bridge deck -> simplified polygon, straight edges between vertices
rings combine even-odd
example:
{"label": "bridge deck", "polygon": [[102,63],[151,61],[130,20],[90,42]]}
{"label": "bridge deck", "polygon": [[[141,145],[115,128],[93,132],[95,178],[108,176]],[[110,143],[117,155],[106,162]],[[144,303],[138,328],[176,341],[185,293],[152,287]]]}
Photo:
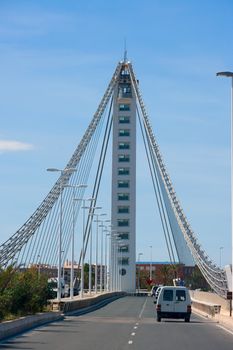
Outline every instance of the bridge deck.
{"label": "bridge deck", "polygon": [[148,297],[132,297],[128,296],[115,301],[98,310],[82,316],[67,316],[65,320],[32,330],[32,331],[11,340],[1,345],[6,349],[13,349],[11,348],[24,349],[47,350],[51,349],[62,350],[66,349],[73,350],[86,350],[99,349],[104,350],[145,349],[149,350],[186,349],[207,349],[218,350],[221,348],[225,350],[232,350],[233,346],[233,334],[227,333],[215,322],[192,315],[190,323],[186,323],[182,320],[165,320],[158,324],[155,319],[155,309],[152,298]]}

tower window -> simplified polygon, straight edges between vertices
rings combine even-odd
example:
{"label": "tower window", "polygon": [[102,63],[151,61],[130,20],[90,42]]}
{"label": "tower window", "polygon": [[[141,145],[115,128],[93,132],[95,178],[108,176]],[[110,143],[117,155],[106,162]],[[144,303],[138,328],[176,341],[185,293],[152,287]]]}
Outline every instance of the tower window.
{"label": "tower window", "polygon": [[124,154],[122,155],[118,155],[118,161],[121,162],[129,162],[130,160],[130,156],[128,154]]}
{"label": "tower window", "polygon": [[129,188],[129,181],[127,180],[118,180],[118,188]]}
{"label": "tower window", "polygon": [[119,131],[118,135],[121,136],[130,136],[130,130],[128,129],[119,129]]}
{"label": "tower window", "polygon": [[129,200],[129,193],[118,193],[118,200]]}
{"label": "tower window", "polygon": [[125,84],[123,83],[124,84],[119,84],[119,90],[118,94],[119,98],[131,98],[132,96],[131,85],[126,83]]}
{"label": "tower window", "polygon": [[129,219],[120,219],[116,220],[118,221],[118,227],[128,227],[129,225]]}
{"label": "tower window", "polygon": [[130,116],[119,116],[118,118],[119,124],[129,124],[130,122]]}
{"label": "tower window", "polygon": [[124,70],[123,68],[120,74],[123,76],[129,76],[130,74],[129,75],[129,71],[125,66]]}
{"label": "tower window", "polygon": [[121,167],[123,168],[118,168],[118,175],[129,175],[130,173],[130,169],[129,168]]}
{"label": "tower window", "polygon": [[127,232],[118,232],[118,237],[122,240],[128,240],[129,238],[129,233]]}
{"label": "tower window", "polygon": [[119,111],[130,111],[130,104],[119,104]]}
{"label": "tower window", "polygon": [[118,213],[121,214],[128,214],[129,212],[129,206],[118,206]]}
{"label": "tower window", "polygon": [[119,142],[118,145],[118,149],[130,149],[130,143],[128,142]]}

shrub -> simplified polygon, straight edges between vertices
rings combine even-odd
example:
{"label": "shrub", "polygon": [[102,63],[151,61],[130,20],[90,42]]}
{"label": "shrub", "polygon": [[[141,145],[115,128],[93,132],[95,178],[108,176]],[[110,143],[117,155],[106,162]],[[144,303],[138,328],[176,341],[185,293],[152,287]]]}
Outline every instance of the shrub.
{"label": "shrub", "polygon": [[19,316],[36,313],[42,311],[47,304],[48,299],[50,294],[50,291],[47,280],[47,276],[43,274],[38,274],[37,268],[29,268],[24,271],[20,271],[11,266],[4,270],[0,270],[0,320],[4,319],[7,315],[11,314]]}

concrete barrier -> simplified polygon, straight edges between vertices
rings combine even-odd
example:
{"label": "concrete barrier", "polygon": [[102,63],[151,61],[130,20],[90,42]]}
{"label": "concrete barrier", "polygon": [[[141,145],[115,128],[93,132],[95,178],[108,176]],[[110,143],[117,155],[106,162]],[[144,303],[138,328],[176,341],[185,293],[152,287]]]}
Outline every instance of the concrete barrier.
{"label": "concrete barrier", "polygon": [[150,295],[150,291],[149,293],[146,289],[146,291],[141,291],[137,292],[139,291],[131,292],[129,293],[128,291],[127,295],[130,296],[149,296]]}
{"label": "concrete barrier", "polygon": [[201,301],[193,299],[192,300],[192,307],[200,311],[205,313],[210,316],[213,317],[217,314],[220,314],[221,306],[222,305],[207,302],[205,301]]}
{"label": "concrete barrier", "polygon": [[74,300],[66,299],[58,303],[56,300],[52,301],[54,309],[61,309],[58,311],[37,314],[35,315],[22,317],[18,319],[1,323],[0,324],[0,340],[16,335],[29,330],[36,327],[52,322],[62,320],[64,319],[65,315],[70,313],[75,312],[75,314],[80,314],[91,311],[95,308],[101,307],[109,302],[110,302],[127,294],[123,292],[112,292],[90,297],[86,297],[82,299],[72,299]]}
{"label": "concrete barrier", "polygon": [[65,314],[69,312],[76,311],[81,309],[88,308],[94,305],[96,305],[102,302],[103,301],[109,301],[109,302],[126,295],[126,293],[122,292],[108,292],[110,293],[105,293],[100,295],[86,296],[82,299],[81,300],[78,296],[73,299],[72,300],[67,298],[62,300],[59,302],[55,300],[52,301],[52,304],[53,310],[57,310],[62,312]]}
{"label": "concrete barrier", "polygon": [[21,317],[21,318],[15,320],[3,322],[4,323],[0,323],[0,340],[7,338],[26,331],[35,327],[43,325],[47,323],[53,322],[56,321],[61,320],[65,317],[59,312],[49,312],[45,313],[42,313],[30,316]]}
{"label": "concrete barrier", "polygon": [[229,315],[229,301],[225,299],[224,299],[216,294],[211,292],[205,292],[197,290],[190,290],[190,295],[192,300],[192,304],[195,309],[205,313],[213,317],[218,314],[227,315]]}
{"label": "concrete barrier", "polygon": [[212,304],[221,305],[221,313],[229,313],[229,300],[227,300],[221,297],[214,293],[210,292],[206,292],[195,290],[190,290],[190,295],[192,299],[197,300],[201,302],[211,303]]}

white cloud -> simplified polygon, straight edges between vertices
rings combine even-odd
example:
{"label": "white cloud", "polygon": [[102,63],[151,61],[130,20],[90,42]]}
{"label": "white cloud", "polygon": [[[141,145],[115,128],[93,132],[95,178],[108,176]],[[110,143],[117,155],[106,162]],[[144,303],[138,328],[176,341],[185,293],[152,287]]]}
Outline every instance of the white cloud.
{"label": "white cloud", "polygon": [[0,140],[0,152],[8,152],[25,151],[31,150],[34,148],[32,144],[30,144],[18,141],[8,140]]}

